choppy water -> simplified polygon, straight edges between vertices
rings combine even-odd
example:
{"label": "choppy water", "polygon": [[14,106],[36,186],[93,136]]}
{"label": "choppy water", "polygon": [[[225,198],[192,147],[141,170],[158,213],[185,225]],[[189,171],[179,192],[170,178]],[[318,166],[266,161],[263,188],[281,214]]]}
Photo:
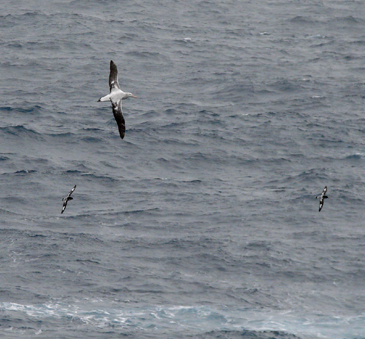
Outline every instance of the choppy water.
{"label": "choppy water", "polygon": [[[365,7],[362,1],[197,1],[108,1],[32,1],[0,2],[1,53],[0,156],[0,332],[2,338],[298,338],[365,339],[365,226],[365,140],[364,95]],[[127,127],[125,139],[121,141],[110,105],[96,100],[108,92],[109,61],[117,63],[121,87],[139,97],[122,103]],[[60,215],[63,198],[76,183],[77,188],[64,214]],[[329,195],[320,214],[316,197],[327,184]]]}

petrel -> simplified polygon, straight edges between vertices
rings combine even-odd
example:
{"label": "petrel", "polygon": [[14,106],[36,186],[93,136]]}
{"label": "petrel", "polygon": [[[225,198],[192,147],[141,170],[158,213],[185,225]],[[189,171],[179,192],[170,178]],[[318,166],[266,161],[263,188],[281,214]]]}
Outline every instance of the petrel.
{"label": "petrel", "polygon": [[103,101],[110,101],[112,106],[113,114],[118,126],[120,137],[123,139],[125,135],[125,120],[122,113],[122,100],[126,99],[130,97],[136,98],[132,93],[128,92],[123,92],[120,88],[118,81],[118,74],[117,67],[111,59],[110,64],[110,70],[109,81],[110,93],[107,95],[99,99],[98,102]]}
{"label": "petrel", "polygon": [[322,208],[324,203],[324,199],[328,198],[328,196],[326,196],[327,188],[327,186],[325,186],[322,193],[315,198],[319,199],[319,212],[320,212]]}
{"label": "petrel", "polygon": [[63,207],[61,213],[61,214],[65,211],[68,201],[74,199],[71,196],[71,194],[75,191],[76,187],[76,185],[75,185],[65,198],[62,199],[63,203]]}

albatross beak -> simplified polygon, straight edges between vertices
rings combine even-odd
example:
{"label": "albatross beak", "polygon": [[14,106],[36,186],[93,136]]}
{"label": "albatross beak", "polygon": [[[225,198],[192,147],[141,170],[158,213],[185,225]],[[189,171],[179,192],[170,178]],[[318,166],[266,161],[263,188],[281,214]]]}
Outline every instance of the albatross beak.
{"label": "albatross beak", "polygon": [[132,94],[131,97],[136,98],[138,98]]}

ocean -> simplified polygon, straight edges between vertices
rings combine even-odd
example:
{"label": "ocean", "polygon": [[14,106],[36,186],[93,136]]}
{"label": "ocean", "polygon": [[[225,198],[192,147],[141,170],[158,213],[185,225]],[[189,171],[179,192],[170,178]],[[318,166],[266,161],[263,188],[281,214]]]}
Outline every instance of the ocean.
{"label": "ocean", "polygon": [[[56,1],[22,0],[0,2],[0,93],[0,338],[88,338],[353,339],[365,339],[365,115],[365,7],[363,1],[328,0],[284,1],[184,0],[162,1],[60,0]],[[96,101],[109,92],[108,78],[110,59],[118,66],[120,87],[138,97],[122,101],[127,133],[122,141],[109,103]],[[62,215],[62,200],[74,185],[78,186]],[[325,186],[329,187],[322,211],[316,198]]]}

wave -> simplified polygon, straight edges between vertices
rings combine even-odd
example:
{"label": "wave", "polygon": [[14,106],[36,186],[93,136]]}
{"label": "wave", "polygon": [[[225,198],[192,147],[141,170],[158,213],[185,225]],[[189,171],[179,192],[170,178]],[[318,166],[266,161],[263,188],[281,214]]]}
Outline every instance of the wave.
{"label": "wave", "polygon": [[318,21],[313,19],[312,17],[302,16],[295,16],[289,20],[289,22],[297,24],[315,25],[319,23]]}
{"label": "wave", "polygon": [[355,17],[351,15],[348,16],[332,18],[331,19],[326,22],[328,23],[339,24],[343,24],[350,25],[352,28],[353,26],[354,25],[363,24],[365,20],[359,17]]}
{"label": "wave", "polygon": [[40,112],[43,108],[39,105],[36,105],[32,106],[24,108],[17,108],[17,112],[18,111],[22,113],[28,113],[26,114],[33,113],[40,113]]}
{"label": "wave", "polygon": [[0,161],[5,161],[11,159],[9,157],[5,156],[0,156]]}
{"label": "wave", "polygon": [[89,136],[84,136],[86,137],[82,137],[81,140],[88,143],[99,143],[103,141],[103,138],[99,137]]}
{"label": "wave", "polygon": [[43,135],[30,128],[26,128],[25,126],[21,125],[18,125],[14,126],[0,127],[0,130],[2,130],[6,133],[11,134],[17,136],[27,136],[32,138],[36,137],[40,137]]}
{"label": "wave", "polygon": [[[86,299],[73,302],[51,302],[43,304],[27,305],[10,302],[0,302],[0,309],[3,319],[7,319],[8,326],[24,328],[30,328],[34,331],[42,330],[42,324],[46,321],[52,324],[52,331],[56,329],[58,322],[60,327],[67,326],[75,331],[102,332],[108,330],[117,333],[121,331],[131,331],[139,333],[153,333],[160,337],[164,337],[163,333],[169,333],[168,338],[174,332],[174,337],[219,338],[228,336],[232,338],[256,338],[267,339],[280,338],[284,339],[328,337],[332,339],[353,338],[359,339],[363,338],[363,324],[365,320],[365,314],[356,316],[299,315],[289,311],[266,311],[228,308],[216,309],[206,306],[166,306],[134,307],[127,299],[118,306],[115,302],[111,308],[100,300]],[[35,324],[40,327],[34,329]]]}
{"label": "wave", "polygon": [[243,330],[239,331],[227,330],[221,330],[217,331],[213,331],[201,334],[196,334],[189,336],[184,336],[184,338],[195,338],[200,339],[198,338],[207,339],[214,338],[247,339],[288,339],[299,339],[299,337],[295,335],[288,334],[284,332],[278,331],[257,331]]}

